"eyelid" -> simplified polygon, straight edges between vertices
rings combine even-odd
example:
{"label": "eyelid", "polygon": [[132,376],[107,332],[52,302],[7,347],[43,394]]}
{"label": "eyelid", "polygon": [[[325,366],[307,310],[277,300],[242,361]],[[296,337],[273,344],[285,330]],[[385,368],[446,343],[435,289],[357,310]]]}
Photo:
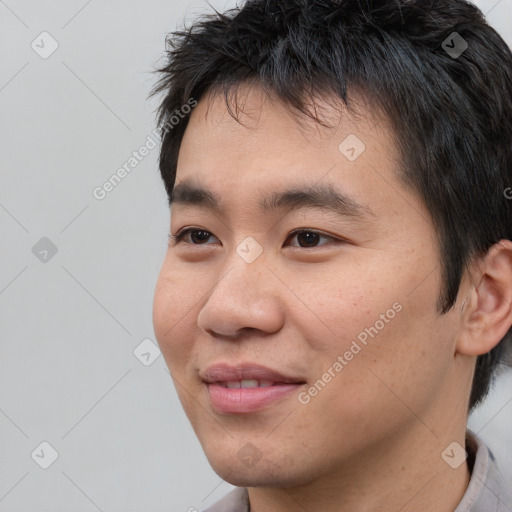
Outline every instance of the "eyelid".
{"label": "eyelid", "polygon": [[[289,233],[285,241],[287,241],[291,238],[300,233],[308,232],[309,233],[315,233],[322,237],[338,243],[350,243],[349,240],[336,236],[328,234],[313,228],[302,227],[294,230]],[[176,245],[182,241],[183,237],[194,231],[203,231],[208,233],[217,239],[213,233],[206,229],[192,226],[193,227],[186,227],[182,228],[175,234],[169,234],[169,241],[173,241],[175,245]],[[212,244],[195,244],[186,242],[189,245],[195,246],[210,245]],[[300,249],[308,249],[308,247],[295,246],[289,246]],[[329,244],[322,244],[318,246],[310,248],[309,249],[314,249]]]}
{"label": "eyelid", "polygon": [[[191,232],[198,231],[204,231],[208,233],[212,236],[216,236],[211,232],[203,228],[195,227],[184,227],[179,230],[174,234],[170,233],[168,236],[169,238],[169,242],[172,242],[176,245],[180,242],[182,238]],[[211,245],[209,244],[192,244],[188,243],[188,245],[197,245],[195,246],[204,245]]]}
{"label": "eyelid", "polygon": [[[327,234],[321,231],[311,228],[298,228],[289,233],[286,239],[287,242],[291,238],[293,238],[296,234],[305,232],[318,234],[321,237],[326,238],[332,241],[337,242],[346,242],[346,241],[336,236]],[[296,248],[303,249],[307,249],[307,247],[291,246]],[[322,244],[316,247],[320,247],[327,244]]]}

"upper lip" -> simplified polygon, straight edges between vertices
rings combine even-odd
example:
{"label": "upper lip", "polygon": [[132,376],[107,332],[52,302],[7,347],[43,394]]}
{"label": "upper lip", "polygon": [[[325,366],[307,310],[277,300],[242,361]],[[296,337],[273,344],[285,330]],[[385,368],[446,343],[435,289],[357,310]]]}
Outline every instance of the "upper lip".
{"label": "upper lip", "polygon": [[209,366],[204,372],[200,372],[201,379],[207,383],[240,381],[243,380],[270,380],[274,382],[285,383],[304,383],[304,380],[290,375],[287,375],[267,367],[254,363],[243,363],[235,365],[230,365],[226,363],[220,363]]}

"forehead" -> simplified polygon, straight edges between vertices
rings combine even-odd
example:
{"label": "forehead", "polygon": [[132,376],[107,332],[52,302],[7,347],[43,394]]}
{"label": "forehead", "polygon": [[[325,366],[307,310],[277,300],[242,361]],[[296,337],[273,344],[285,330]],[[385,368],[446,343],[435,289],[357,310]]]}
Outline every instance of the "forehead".
{"label": "forehead", "polygon": [[[383,207],[395,208],[401,204],[409,192],[404,190],[396,175],[400,164],[392,131],[380,112],[370,111],[363,100],[356,97],[351,100],[359,106],[356,115],[329,98],[316,100],[315,111],[328,126],[324,126],[302,114],[295,112],[274,97],[254,86],[241,89],[236,97],[238,101],[231,105],[236,114],[237,120],[230,114],[223,94],[209,93],[199,103],[192,115],[180,148],[174,195],[175,204],[207,204],[213,209],[222,203],[252,205],[260,211],[270,210],[275,206],[292,205],[304,190],[317,191],[316,201],[345,206],[346,212],[376,214]],[[408,209],[421,210],[415,197],[407,197]]]}
{"label": "forehead", "polygon": [[[387,118],[377,102],[370,102],[363,94],[354,92],[349,97],[350,110],[339,98],[331,95],[304,100],[304,107],[309,115],[286,104],[274,92],[264,90],[261,86],[253,84],[237,84],[227,91],[218,88],[209,90],[200,101],[192,113],[185,135],[184,142],[191,130],[205,137],[198,143],[215,139],[215,135],[226,136],[232,135],[238,137],[242,132],[241,127],[246,128],[245,135],[256,144],[263,132],[279,136],[274,140],[277,144],[285,141],[292,145],[297,144],[301,147],[306,143],[314,144],[321,151],[329,139],[338,139],[345,131],[364,132],[367,137],[376,138],[387,146],[387,151],[394,152],[393,133]],[[246,151],[250,148],[246,146],[242,150]]]}

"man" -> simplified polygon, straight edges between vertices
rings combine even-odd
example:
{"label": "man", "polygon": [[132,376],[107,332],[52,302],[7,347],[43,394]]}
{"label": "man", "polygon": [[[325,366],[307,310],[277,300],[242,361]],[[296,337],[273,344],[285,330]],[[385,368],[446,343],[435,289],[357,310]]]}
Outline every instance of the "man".
{"label": "man", "polygon": [[468,413],[485,398],[497,366],[510,352],[512,316],[512,203],[506,192],[512,181],[512,54],[476,7],[464,1],[253,0],[228,13],[209,16],[169,39],[169,57],[154,93],[164,93],[158,117],[163,136],[159,165],[171,206],[171,238],[155,292],[154,313],[155,332],[186,413],[214,471],[237,488],[211,508],[211,512],[366,511],[422,512],[511,511],[512,503],[491,452],[466,426]]}

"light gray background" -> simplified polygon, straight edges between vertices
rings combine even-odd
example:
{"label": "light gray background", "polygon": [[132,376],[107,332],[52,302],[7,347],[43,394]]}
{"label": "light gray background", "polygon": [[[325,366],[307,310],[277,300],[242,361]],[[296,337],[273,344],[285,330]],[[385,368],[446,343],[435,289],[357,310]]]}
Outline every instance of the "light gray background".
{"label": "light gray background", "polygon": [[[213,473],[181,408],[162,356],[146,366],[132,353],[145,338],[154,341],[151,314],[154,287],[167,242],[169,220],[165,193],[157,171],[158,149],[153,149],[103,201],[94,198],[92,190],[101,185],[141,147],[155,128],[154,110],[157,104],[146,99],[155,78],[150,72],[163,56],[165,35],[210,7],[203,1],[149,0],[142,2],[83,0],[64,1],[0,0],[0,128],[1,154],[0,222],[2,243],[0,273],[0,512],[59,511],[147,512],[200,510],[233,488]],[[512,374],[504,374],[487,404],[472,417],[470,424],[494,450],[508,481],[512,481]],[[477,2],[508,43],[512,43],[512,0]],[[45,60],[30,47],[44,30],[58,42],[59,48]],[[48,237],[59,251],[43,263],[31,250],[42,237]],[[52,456],[46,447],[37,448],[45,440],[58,452],[58,459],[47,469],[42,469],[31,456],[40,463]],[[234,1],[211,0],[211,6],[221,10],[234,5]]]}

